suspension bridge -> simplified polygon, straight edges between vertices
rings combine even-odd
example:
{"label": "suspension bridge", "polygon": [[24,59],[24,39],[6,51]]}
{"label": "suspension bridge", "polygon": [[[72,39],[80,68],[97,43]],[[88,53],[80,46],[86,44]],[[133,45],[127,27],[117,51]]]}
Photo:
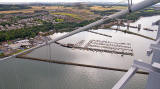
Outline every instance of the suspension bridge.
{"label": "suspension bridge", "polygon": [[[132,66],[129,70],[125,70],[119,69],[109,68],[97,66],[89,65],[80,64],[70,63],[59,61],[50,60],[42,59],[38,59],[28,58],[26,59],[31,59],[36,60],[49,62],[61,64],[66,64],[78,66],[90,67],[93,68],[106,69],[111,70],[124,71],[124,72],[128,71],[117,83],[112,89],[123,89],[126,84],[131,78],[135,73],[148,74],[148,73],[144,72],[137,72],[138,69],[143,69],[149,71],[149,75],[149,79],[152,79],[150,80],[148,80],[148,85],[150,85],[148,89],[159,89],[160,85],[156,83],[152,83],[150,82],[154,82],[155,78],[154,76],[158,76],[159,78],[159,75],[152,74],[155,73],[159,74],[160,72],[160,63],[159,59],[153,57],[153,61],[152,64],[148,64],[143,62],[138,61],[134,61],[133,65]],[[45,41],[47,42],[40,45],[36,46],[32,48],[19,53],[13,55],[5,58],[0,59],[1,61],[6,60],[12,59],[14,57],[18,57],[23,54],[31,51],[44,46],[48,45],[50,48],[50,44],[54,43],[67,37],[71,36],[75,34],[89,29],[95,26],[98,26],[102,24],[111,19],[114,19],[124,15],[129,14],[136,11],[140,10],[146,7],[148,7],[152,5],[157,4],[160,0],[147,0],[140,2],[142,3],[134,4],[133,6],[132,1],[128,0],[128,9],[120,11],[120,12],[114,14],[109,16],[105,16],[101,19],[95,22],[88,25],[75,30],[69,33],[55,39],[50,41]],[[156,44],[152,44],[151,47],[153,49],[157,51],[158,50],[160,50],[159,43],[159,39],[158,37],[158,42]],[[105,36],[112,37],[107,35],[102,34],[100,34]],[[160,80],[156,80],[156,82],[159,82]],[[101,33],[97,33],[95,34],[99,34]],[[50,50],[50,54],[51,56],[51,52]],[[150,75],[151,72],[152,75]],[[51,60],[51,57],[50,58]],[[151,87],[153,88],[150,88]]]}

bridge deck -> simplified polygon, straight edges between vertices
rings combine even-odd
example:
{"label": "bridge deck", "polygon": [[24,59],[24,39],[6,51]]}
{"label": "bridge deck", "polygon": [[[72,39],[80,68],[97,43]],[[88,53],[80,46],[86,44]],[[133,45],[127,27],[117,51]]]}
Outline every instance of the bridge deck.
{"label": "bridge deck", "polygon": [[[147,86],[146,84],[146,89],[160,89],[160,75],[158,75],[152,72],[150,72],[148,79]],[[155,62],[160,63],[160,50],[157,49],[153,49],[153,52],[152,63]],[[160,22],[159,25],[159,29],[157,34],[157,38],[159,38],[160,36]],[[160,45],[160,43],[156,44],[159,45]]]}

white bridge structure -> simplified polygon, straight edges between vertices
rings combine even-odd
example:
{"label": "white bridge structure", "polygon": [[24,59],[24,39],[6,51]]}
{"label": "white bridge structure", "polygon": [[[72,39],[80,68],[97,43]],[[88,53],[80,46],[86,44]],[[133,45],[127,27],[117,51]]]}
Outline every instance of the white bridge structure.
{"label": "white bridge structure", "polygon": [[[147,85],[147,89],[160,89],[160,85],[158,83],[160,82],[160,59],[155,59],[159,61],[159,62],[155,62],[154,59],[155,58],[153,55],[152,61],[153,62],[152,64],[148,64],[140,61],[135,60],[132,66],[128,71],[117,83],[112,89],[123,89],[123,88],[125,85],[132,77],[138,70],[138,69],[142,69],[146,71],[147,71],[153,75],[149,75],[148,83]],[[158,52],[154,52],[154,54],[158,54],[157,53],[160,55],[160,36],[159,38],[156,43],[157,44],[151,44],[150,48],[153,50],[157,50]],[[157,81],[157,78],[156,80],[152,77],[156,77],[154,76],[159,77]],[[160,27],[159,25],[159,29],[160,31]],[[150,80],[151,79],[153,80]]]}
{"label": "white bridge structure", "polygon": [[[12,58],[29,51],[39,48],[44,46],[49,45],[52,43],[56,43],[54,42],[61,40],[65,38],[73,35],[82,31],[88,30],[89,29],[95,26],[101,25],[102,24],[109,20],[114,19],[127,14],[140,10],[147,7],[151,6],[160,2],[160,0],[145,0],[141,2],[136,4],[132,5],[129,4],[129,8],[125,10],[123,10],[119,12],[109,16],[105,16],[101,19],[95,22],[88,25],[75,30],[69,33],[55,39],[45,43],[32,48],[11,56],[4,58],[0,59],[0,61]],[[134,61],[133,65],[132,66],[128,71],[115,85],[112,89],[123,89],[126,84],[127,83],[129,79],[131,79],[134,74],[135,74],[138,69],[142,69],[148,71],[149,73],[149,77],[147,87],[147,89],[160,89],[160,59],[154,60],[154,56],[153,59],[152,64],[147,64],[143,62],[139,61]],[[153,53],[154,55],[154,50],[157,51],[159,51],[159,56],[160,54],[160,38],[158,39],[156,44],[152,44],[151,47],[152,50],[153,48]],[[156,77],[158,78],[153,78]],[[160,28],[159,29],[160,31]]]}

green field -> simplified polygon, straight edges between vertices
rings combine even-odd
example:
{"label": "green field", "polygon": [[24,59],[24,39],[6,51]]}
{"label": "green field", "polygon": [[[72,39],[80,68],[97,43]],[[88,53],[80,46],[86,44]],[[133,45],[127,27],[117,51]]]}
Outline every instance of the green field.
{"label": "green field", "polygon": [[71,17],[76,19],[80,19],[82,18],[78,15],[69,13],[59,12],[54,12],[56,13],[52,12],[51,14],[58,15],[63,15]]}

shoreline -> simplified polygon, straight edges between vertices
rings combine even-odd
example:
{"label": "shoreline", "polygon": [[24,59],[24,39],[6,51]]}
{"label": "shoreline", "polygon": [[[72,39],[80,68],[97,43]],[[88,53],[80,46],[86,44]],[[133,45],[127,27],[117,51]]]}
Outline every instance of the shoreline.
{"label": "shoreline", "polygon": [[[148,39],[156,41],[155,40],[155,39],[150,37],[139,35],[141,34],[132,33],[131,31],[131,33],[127,31],[121,31],[129,34],[131,34],[143,37]],[[52,35],[56,33],[54,32],[53,31],[51,35],[49,32],[46,32],[45,36],[52,36]],[[64,32],[57,32],[59,33],[63,33],[68,32],[66,31]],[[9,57],[7,56],[2,56],[4,57],[0,57],[2,58]],[[145,18],[145,15],[144,17],[140,17],[138,20],[142,18]],[[25,53],[27,54],[31,52],[32,51]],[[155,16],[159,16],[160,15],[155,15]],[[153,16],[149,16],[149,17],[153,17]],[[105,28],[103,28],[103,29],[107,29]],[[53,39],[53,37],[50,38]],[[112,29],[111,27],[110,29]],[[119,31],[118,29],[117,31]],[[146,15],[146,17],[147,17],[147,16]],[[136,22],[136,21],[135,20],[135,22]],[[109,24],[109,23],[108,22],[108,24]],[[112,26],[113,26],[113,25],[112,24]],[[114,28],[114,30],[115,30],[115,29]],[[101,29],[102,29],[102,28],[101,28]]]}

